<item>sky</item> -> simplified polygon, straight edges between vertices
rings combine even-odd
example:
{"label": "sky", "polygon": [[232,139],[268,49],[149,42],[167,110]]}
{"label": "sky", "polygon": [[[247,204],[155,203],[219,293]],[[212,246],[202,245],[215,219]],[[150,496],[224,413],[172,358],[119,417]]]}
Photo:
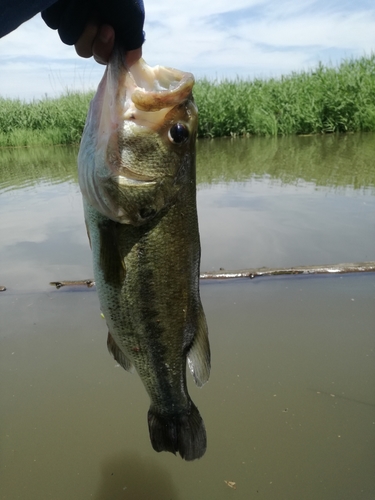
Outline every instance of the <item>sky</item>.
{"label": "sky", "polygon": [[[206,77],[210,79],[234,78],[265,78],[276,77],[296,71],[311,70],[320,62],[337,65],[344,59],[369,55],[375,51],[375,9],[372,0],[229,0],[144,0],[146,12],[145,30],[146,41],[143,47],[144,60],[151,65],[158,64],[192,72],[198,78]],[[64,45],[60,40],[57,33],[46,26],[39,14],[10,34],[0,40],[0,96],[27,100],[54,97],[70,90],[88,90],[96,88],[105,68],[90,59],[83,59],[77,56],[73,47]]]}

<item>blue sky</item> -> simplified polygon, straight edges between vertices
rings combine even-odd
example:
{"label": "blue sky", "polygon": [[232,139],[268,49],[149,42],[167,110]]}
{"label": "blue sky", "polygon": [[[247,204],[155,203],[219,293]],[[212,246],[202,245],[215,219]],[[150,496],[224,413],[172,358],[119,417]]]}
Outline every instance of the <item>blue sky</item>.
{"label": "blue sky", "polygon": [[[338,64],[343,58],[358,57],[375,51],[375,11],[372,0],[278,0],[233,0],[229,1],[179,0],[145,0],[146,12],[144,58],[151,65],[161,64],[192,72],[198,77],[218,78],[253,77],[266,78],[315,67],[320,62]],[[59,95],[67,89],[88,90],[96,87],[105,69],[93,61],[79,58],[72,47],[63,45],[56,32],[47,28],[39,15],[0,40],[0,96],[29,100],[34,98]]]}

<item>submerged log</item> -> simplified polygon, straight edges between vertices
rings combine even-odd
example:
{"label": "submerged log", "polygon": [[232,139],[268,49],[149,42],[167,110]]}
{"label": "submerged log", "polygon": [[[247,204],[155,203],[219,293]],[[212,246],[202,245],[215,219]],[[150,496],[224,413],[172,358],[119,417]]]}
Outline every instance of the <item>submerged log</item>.
{"label": "submerged log", "polygon": [[56,287],[58,289],[59,289],[65,286],[85,286],[89,288],[93,287],[95,285],[95,281],[91,279],[86,279],[84,280],[78,280],[58,281],[50,282],[49,284]]}
{"label": "submerged log", "polygon": [[[238,278],[248,278],[252,279],[257,277],[268,276],[293,275],[306,275],[329,274],[342,274],[362,272],[375,272],[375,262],[366,262],[362,263],[345,263],[329,265],[302,266],[283,268],[267,268],[267,267],[236,270],[226,270],[222,269],[218,271],[204,272],[200,274],[200,279],[216,279],[220,280]],[[85,280],[80,280],[58,281],[50,282],[50,285],[54,286],[59,289],[65,286],[85,286],[90,288],[95,285],[95,281],[90,278]]]}
{"label": "submerged log", "polygon": [[329,265],[322,265],[302,266],[283,268],[269,268],[265,267],[259,268],[253,268],[237,270],[224,270],[201,273],[200,278],[203,279],[219,279],[242,278],[248,278],[252,279],[257,277],[268,276],[291,275],[305,275],[328,274],[342,274],[360,272],[375,272],[375,262],[365,262],[363,263],[344,263]]}

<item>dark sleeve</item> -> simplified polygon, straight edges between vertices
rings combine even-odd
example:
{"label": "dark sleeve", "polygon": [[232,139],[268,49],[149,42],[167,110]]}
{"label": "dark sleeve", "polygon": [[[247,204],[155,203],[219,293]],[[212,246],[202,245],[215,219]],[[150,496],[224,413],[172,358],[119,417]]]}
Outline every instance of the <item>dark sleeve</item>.
{"label": "dark sleeve", "polygon": [[47,8],[57,0],[0,0],[0,38],[1,38],[17,28],[24,22],[32,18],[36,14]]}
{"label": "dark sleeve", "polygon": [[97,18],[100,24],[109,24],[114,28],[116,41],[120,42],[125,50],[131,50],[141,47],[144,41],[143,22],[144,24],[144,11],[143,0],[59,0],[42,12],[42,16],[47,25],[53,29],[57,29],[60,37],[63,42],[69,45],[75,44],[82,33],[86,24],[90,18]]}

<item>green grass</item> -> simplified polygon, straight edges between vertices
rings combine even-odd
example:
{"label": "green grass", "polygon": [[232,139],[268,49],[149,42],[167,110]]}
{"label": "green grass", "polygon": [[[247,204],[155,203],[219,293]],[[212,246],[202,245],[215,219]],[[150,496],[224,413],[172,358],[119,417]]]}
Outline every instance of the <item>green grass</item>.
{"label": "green grass", "polygon": [[69,144],[78,143],[81,137],[89,104],[94,92],[86,93],[68,92],[61,97],[54,99],[45,99],[28,103],[18,100],[4,99],[0,98],[0,147],[19,146]]}
{"label": "green grass", "polygon": [[242,135],[269,135],[267,136],[343,132],[375,131],[375,53],[369,57],[346,61],[337,68],[320,65],[313,71],[296,73],[277,79],[245,81],[241,80],[216,82],[202,81],[196,86],[195,94],[200,113],[199,136],[212,137]]}
{"label": "green grass", "polygon": [[[217,81],[201,80],[196,83],[194,94],[199,110],[199,125],[198,136],[203,137],[254,135],[266,136],[346,132],[375,131],[375,53],[370,56],[346,61],[337,67],[328,67],[321,64],[313,71],[294,73],[277,79],[259,80],[245,80],[241,79]],[[45,99],[27,104],[21,101],[0,98],[0,147],[76,143],[80,140],[90,99],[94,92],[89,93],[69,93],[57,99]]]}

